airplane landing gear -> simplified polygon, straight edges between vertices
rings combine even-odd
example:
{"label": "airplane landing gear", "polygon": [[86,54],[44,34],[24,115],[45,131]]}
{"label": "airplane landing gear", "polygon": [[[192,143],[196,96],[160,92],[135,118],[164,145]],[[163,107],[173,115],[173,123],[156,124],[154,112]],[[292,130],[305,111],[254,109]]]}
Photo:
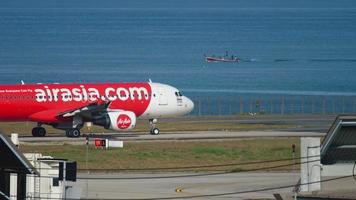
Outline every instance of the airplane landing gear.
{"label": "airplane landing gear", "polygon": [[150,128],[150,134],[153,135],[158,135],[160,132],[161,131],[157,128],[156,127],[157,119],[149,119],[150,126],[151,130]]}
{"label": "airplane landing gear", "polygon": [[79,129],[77,128],[73,128],[71,129],[67,129],[66,132],[66,136],[69,137],[80,137],[80,133],[81,134]]}
{"label": "airplane landing gear", "polygon": [[35,137],[44,137],[46,134],[46,132],[45,128],[41,127],[36,127],[32,129],[32,135]]}
{"label": "airplane landing gear", "polygon": [[153,128],[150,130],[150,134],[153,135],[158,135],[160,132],[161,131],[157,128]]}
{"label": "airplane landing gear", "polygon": [[80,128],[82,128],[84,123],[83,122],[82,117],[77,115],[75,115],[73,119],[73,122],[70,128],[68,127],[64,130],[66,130],[66,136],[68,137],[72,137],[76,138],[80,137],[81,133],[80,132]]}

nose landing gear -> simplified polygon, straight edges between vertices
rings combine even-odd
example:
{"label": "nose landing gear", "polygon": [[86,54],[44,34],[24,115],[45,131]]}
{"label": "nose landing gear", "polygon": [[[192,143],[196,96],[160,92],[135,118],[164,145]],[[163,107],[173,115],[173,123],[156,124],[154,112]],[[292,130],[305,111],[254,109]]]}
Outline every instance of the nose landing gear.
{"label": "nose landing gear", "polygon": [[150,134],[153,135],[158,135],[160,132],[161,131],[157,128],[153,128],[150,130]]}
{"label": "nose landing gear", "polygon": [[157,119],[149,119],[150,127],[150,134],[153,135],[157,135],[161,132],[160,131],[158,128],[156,128]]}

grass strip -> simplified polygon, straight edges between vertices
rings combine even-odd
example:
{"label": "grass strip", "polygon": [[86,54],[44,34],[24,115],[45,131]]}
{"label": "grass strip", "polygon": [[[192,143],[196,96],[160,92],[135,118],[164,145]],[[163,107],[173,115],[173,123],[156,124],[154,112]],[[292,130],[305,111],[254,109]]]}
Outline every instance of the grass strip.
{"label": "grass strip", "polygon": [[[93,171],[121,171],[118,169],[147,169],[148,172],[150,168],[174,168],[166,170],[158,170],[161,171],[238,171],[298,162],[293,160],[270,163],[263,163],[237,166],[226,166],[209,168],[179,169],[174,169],[179,167],[225,164],[282,159],[294,158],[291,149],[292,144],[296,144],[297,152],[299,152],[299,138],[262,138],[260,139],[225,140],[211,141],[180,141],[158,142],[128,142],[124,143],[124,148],[96,149],[91,144],[88,149],[88,158],[87,167]],[[84,145],[74,145],[67,144],[63,145],[21,145],[20,150],[25,153],[42,153],[42,155],[49,155],[58,158],[62,158],[77,161],[79,169],[86,169],[86,157],[87,147]],[[272,170],[289,170],[298,169],[299,166],[288,166]]]}

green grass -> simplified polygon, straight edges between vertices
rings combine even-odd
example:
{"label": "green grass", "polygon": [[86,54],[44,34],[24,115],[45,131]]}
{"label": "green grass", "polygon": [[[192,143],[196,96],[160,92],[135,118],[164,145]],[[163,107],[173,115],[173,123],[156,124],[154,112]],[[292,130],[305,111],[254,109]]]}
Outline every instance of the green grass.
{"label": "green grass", "polygon": [[211,156],[219,156],[228,155],[232,152],[229,151],[229,149],[222,147],[197,147],[192,149],[195,154],[205,154]]}
{"label": "green grass", "polygon": [[[245,162],[291,158],[291,146],[294,142],[299,148],[299,140],[296,138],[268,139],[255,139],[212,141],[194,141],[162,142],[151,142],[125,143],[124,148],[112,149],[96,149],[91,146],[88,150],[88,167],[92,169],[148,168],[175,167],[179,167],[199,165],[208,165],[225,164]],[[86,151],[86,145],[72,145],[67,144],[63,145],[44,145],[40,146],[34,145],[23,145],[19,148],[24,152],[39,152],[45,155],[50,155],[57,158],[64,158],[77,161],[80,169],[85,169]],[[207,170],[238,170],[249,169],[262,166],[261,165],[250,165],[226,167],[218,167],[206,169],[193,169],[194,171]],[[271,163],[274,164],[282,164],[280,163]],[[269,166],[269,163],[264,166]],[[292,169],[287,167],[285,169]]]}

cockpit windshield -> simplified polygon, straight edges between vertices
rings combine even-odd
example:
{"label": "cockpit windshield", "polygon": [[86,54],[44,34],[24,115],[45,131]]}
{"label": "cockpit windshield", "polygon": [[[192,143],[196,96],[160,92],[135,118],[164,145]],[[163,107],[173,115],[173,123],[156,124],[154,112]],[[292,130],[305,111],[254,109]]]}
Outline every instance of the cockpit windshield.
{"label": "cockpit windshield", "polygon": [[181,97],[182,95],[179,91],[177,92],[175,92],[175,94],[177,97]]}

